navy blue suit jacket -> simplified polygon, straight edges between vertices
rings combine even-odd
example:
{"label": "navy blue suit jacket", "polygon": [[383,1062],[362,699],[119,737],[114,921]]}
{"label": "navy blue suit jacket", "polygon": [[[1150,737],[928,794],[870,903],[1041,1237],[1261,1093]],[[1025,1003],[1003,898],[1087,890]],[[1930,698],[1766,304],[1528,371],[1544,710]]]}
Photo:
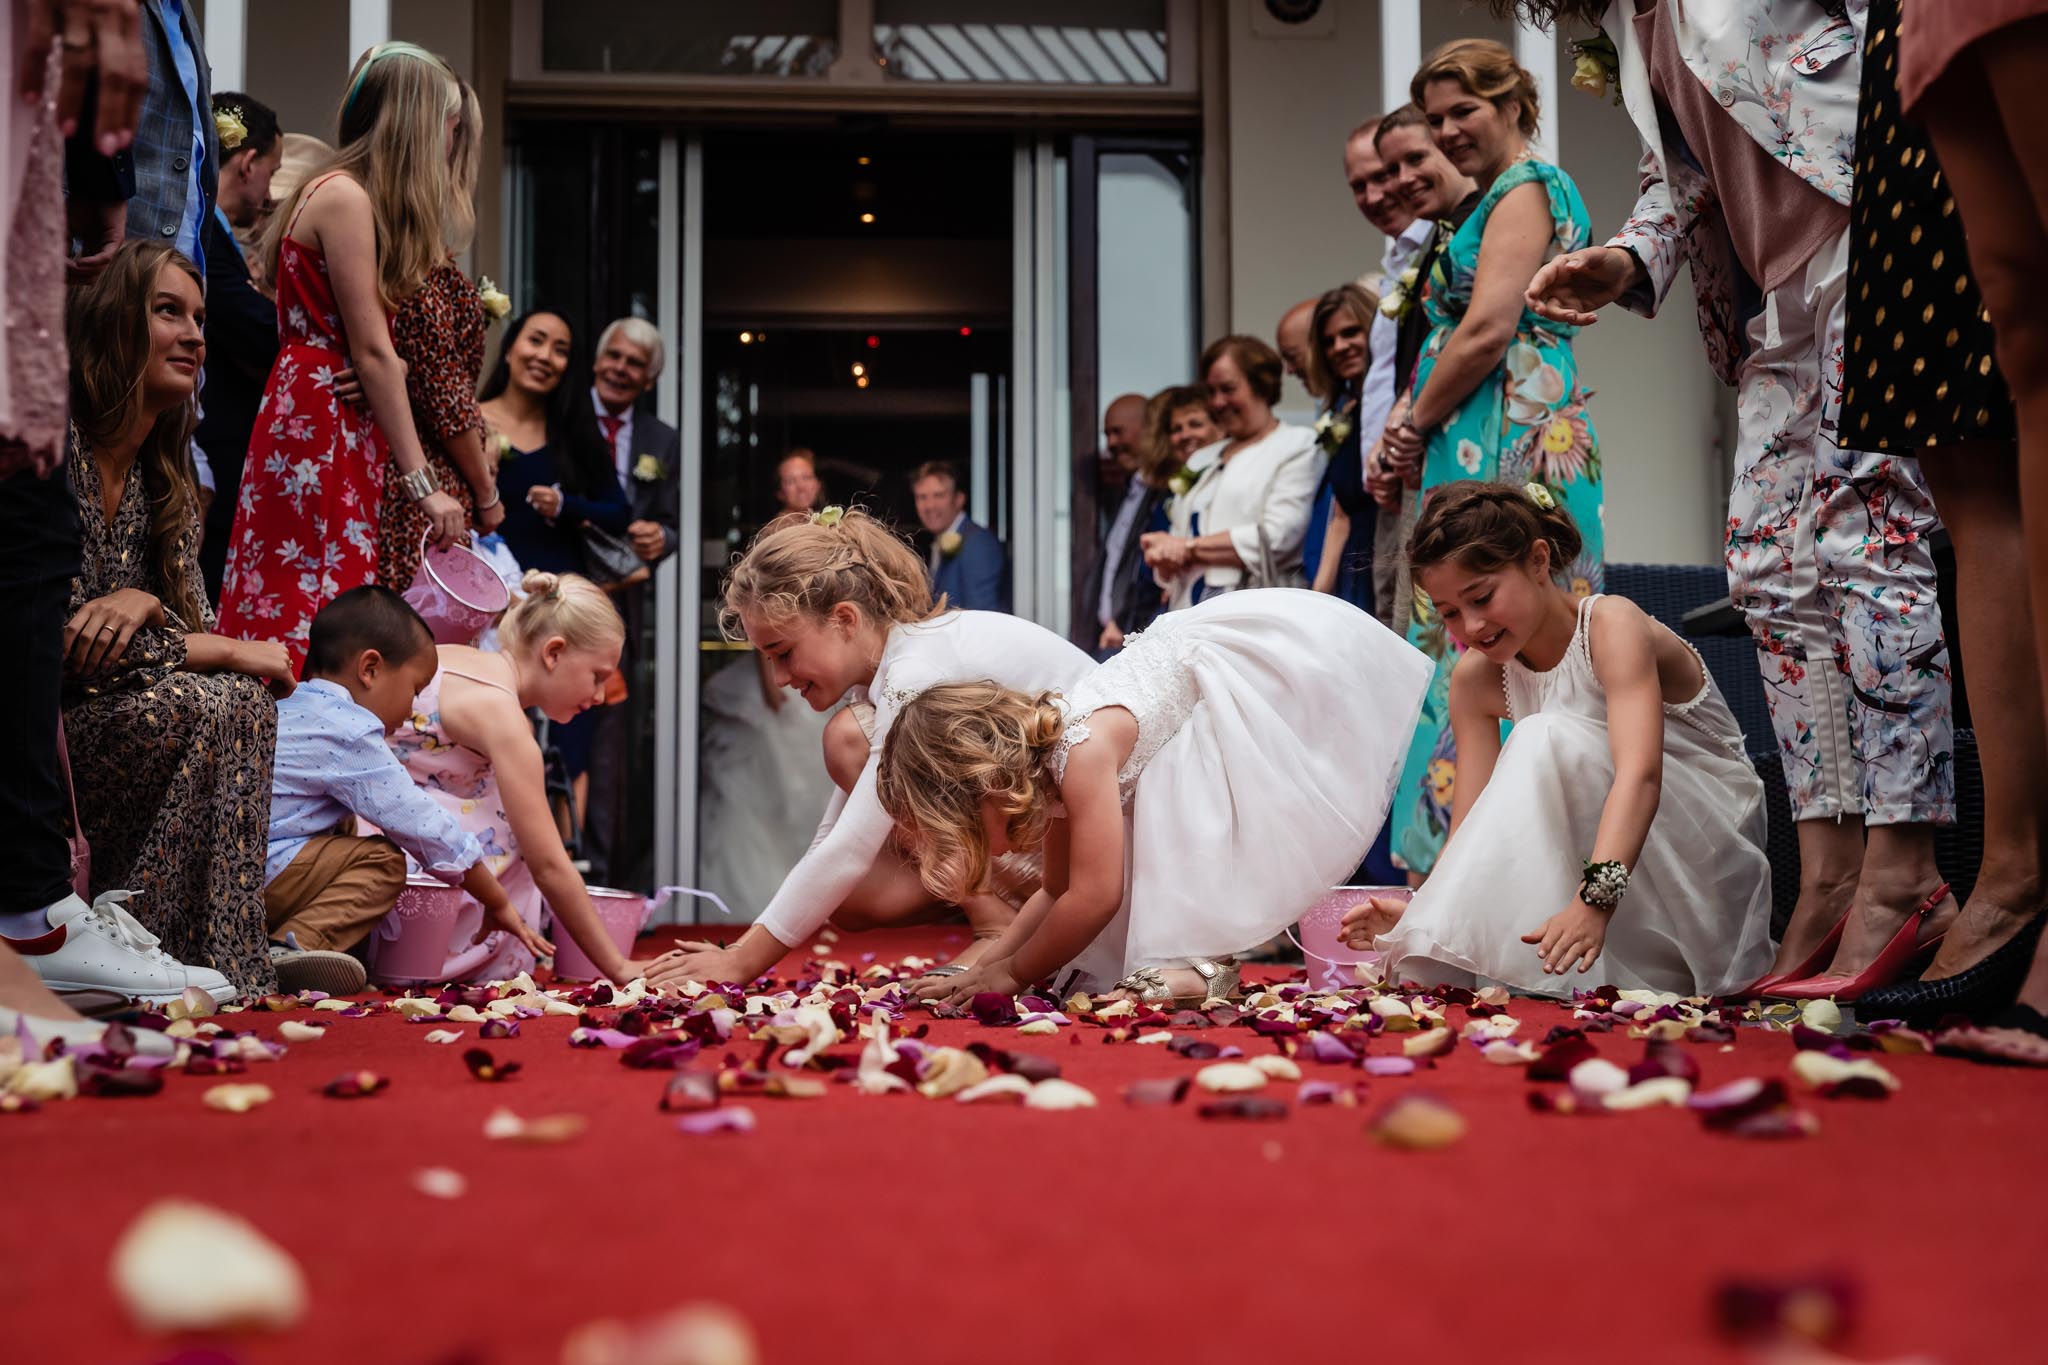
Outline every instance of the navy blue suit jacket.
{"label": "navy blue suit jacket", "polygon": [[962,523],[959,530],[964,542],[959,551],[951,556],[941,555],[933,581],[934,595],[944,593],[951,608],[1010,612],[1011,603],[1006,554],[998,538],[985,528],[969,520]]}

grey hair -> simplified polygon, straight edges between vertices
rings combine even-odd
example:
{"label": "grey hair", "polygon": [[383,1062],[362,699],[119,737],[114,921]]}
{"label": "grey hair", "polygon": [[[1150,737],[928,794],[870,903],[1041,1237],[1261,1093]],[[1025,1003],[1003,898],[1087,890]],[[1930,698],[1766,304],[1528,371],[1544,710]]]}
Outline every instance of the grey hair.
{"label": "grey hair", "polygon": [[665,346],[659,330],[644,318],[628,316],[614,320],[601,333],[597,343],[597,354],[601,355],[615,336],[623,337],[627,341],[648,351],[650,357],[648,379],[650,383],[660,375],[665,363]]}

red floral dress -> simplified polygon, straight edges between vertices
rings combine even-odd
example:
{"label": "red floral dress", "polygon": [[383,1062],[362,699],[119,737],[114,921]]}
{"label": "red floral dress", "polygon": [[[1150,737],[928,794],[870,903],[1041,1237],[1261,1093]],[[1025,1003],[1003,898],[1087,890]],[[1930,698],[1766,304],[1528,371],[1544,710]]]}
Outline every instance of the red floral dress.
{"label": "red floral dress", "polygon": [[[474,495],[446,445],[484,422],[475,397],[485,352],[487,321],[478,290],[456,265],[445,262],[432,269],[418,289],[400,304],[392,319],[393,346],[407,367],[407,385],[413,420],[424,453],[442,490],[455,497],[473,521]],[[399,485],[398,471],[387,458],[387,473],[379,528],[378,581],[403,592],[417,574],[422,537],[427,531],[427,518]]]}
{"label": "red floral dress", "polygon": [[379,510],[385,478],[384,442],[369,414],[334,397],[332,377],[349,364],[347,340],[322,254],[295,241],[287,233],[280,246],[277,304],[281,345],[253,431],[226,560],[218,629],[227,636],[283,641],[297,669],[303,666],[312,615],[341,592],[376,581]]}

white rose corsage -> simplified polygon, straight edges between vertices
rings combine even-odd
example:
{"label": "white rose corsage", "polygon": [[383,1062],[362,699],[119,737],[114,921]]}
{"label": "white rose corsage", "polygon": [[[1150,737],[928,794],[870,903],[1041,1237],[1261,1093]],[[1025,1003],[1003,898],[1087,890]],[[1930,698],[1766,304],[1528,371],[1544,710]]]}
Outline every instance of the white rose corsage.
{"label": "white rose corsage", "polygon": [[959,554],[964,546],[964,538],[958,531],[947,531],[939,536],[935,542],[942,556],[949,559]]}
{"label": "white rose corsage", "polygon": [[664,465],[655,457],[650,454],[642,454],[637,457],[632,469],[632,475],[637,481],[650,483],[656,482],[665,477],[666,471]]}

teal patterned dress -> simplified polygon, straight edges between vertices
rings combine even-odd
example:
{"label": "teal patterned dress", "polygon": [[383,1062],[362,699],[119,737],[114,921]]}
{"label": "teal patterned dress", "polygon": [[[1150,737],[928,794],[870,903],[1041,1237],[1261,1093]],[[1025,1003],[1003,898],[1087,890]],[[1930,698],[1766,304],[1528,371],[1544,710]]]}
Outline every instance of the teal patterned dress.
{"label": "teal patterned dress", "polygon": [[[1563,569],[1564,580],[1578,596],[1601,591],[1604,545],[1599,447],[1570,344],[1575,328],[1554,323],[1526,310],[1500,365],[1429,436],[1418,497],[1426,501],[1436,487],[1466,479],[1545,484],[1577,522],[1586,546],[1581,558]],[[1417,872],[1431,871],[1449,830],[1457,756],[1449,716],[1449,676],[1458,651],[1418,586],[1406,637],[1436,661],[1436,671],[1400,781],[1392,817],[1392,852],[1397,863]],[[1523,183],[1539,182],[1547,191],[1557,253],[1583,248],[1590,239],[1589,217],[1574,183],[1561,168],[1530,158],[1504,170],[1438,256],[1419,301],[1432,328],[1417,364],[1414,393],[1423,393],[1439,356],[1470,305],[1484,231],[1493,210],[1504,196]]]}

